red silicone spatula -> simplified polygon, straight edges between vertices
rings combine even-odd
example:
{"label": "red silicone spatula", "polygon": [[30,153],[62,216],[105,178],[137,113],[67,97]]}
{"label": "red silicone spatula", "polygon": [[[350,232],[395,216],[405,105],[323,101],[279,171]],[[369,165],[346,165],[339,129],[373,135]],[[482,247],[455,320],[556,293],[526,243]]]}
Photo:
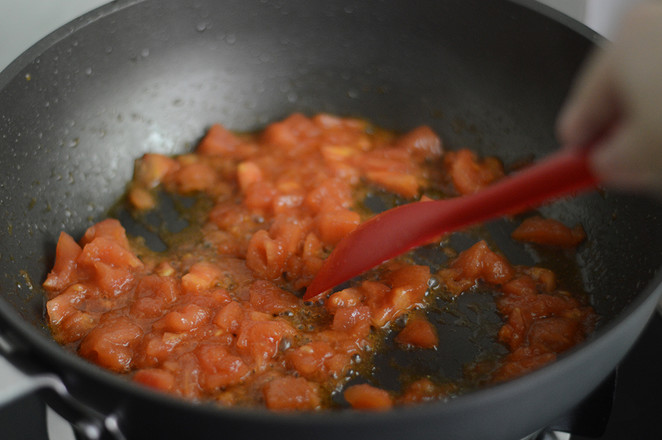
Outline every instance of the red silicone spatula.
{"label": "red silicone spatula", "polygon": [[341,241],[327,259],[307,289],[303,299],[309,299],[350,279],[383,262],[444,233],[454,231],[493,218],[522,211],[558,197],[571,194],[594,187],[598,183],[588,168],[586,149],[560,151],[529,167],[513,174],[474,194],[445,200],[417,202],[405,205],[383,212],[363,224]]}

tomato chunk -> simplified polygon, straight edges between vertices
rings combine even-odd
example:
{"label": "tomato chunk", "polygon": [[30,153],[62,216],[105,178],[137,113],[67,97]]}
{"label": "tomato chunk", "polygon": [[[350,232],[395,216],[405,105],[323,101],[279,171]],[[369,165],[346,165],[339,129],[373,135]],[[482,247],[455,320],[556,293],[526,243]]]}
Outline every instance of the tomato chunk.
{"label": "tomato chunk", "polygon": [[80,355],[98,364],[116,372],[127,372],[130,370],[132,361],[134,356],[134,350],[139,342],[143,335],[142,329],[126,317],[121,317],[116,319],[104,322],[89,332],[85,338],[81,342],[79,350]]}
{"label": "tomato chunk", "polygon": [[502,166],[499,161],[493,158],[486,158],[480,161],[474,153],[466,149],[462,149],[454,152],[447,152],[445,156],[445,164],[448,169],[455,187],[458,192],[463,195],[474,193],[488,185],[494,181],[500,179],[504,174]]}
{"label": "tomato chunk", "polygon": [[411,347],[429,349],[437,348],[439,341],[435,328],[427,319],[416,317],[409,320],[401,332],[395,337],[395,342],[406,347]]}
{"label": "tomato chunk", "polygon": [[305,379],[286,376],[274,380],[267,383],[263,389],[264,398],[268,408],[276,410],[312,410],[317,408],[320,403],[320,399],[316,387]]}
{"label": "tomato chunk", "polygon": [[345,398],[352,407],[356,409],[367,410],[385,410],[391,408],[393,405],[393,401],[388,392],[379,388],[366,384],[360,384],[348,387],[343,394]]}
{"label": "tomato chunk", "polygon": [[175,378],[173,374],[165,370],[156,368],[151,368],[149,369],[138,370],[135,374],[133,378],[134,381],[155,389],[168,392],[172,391],[175,387]]}
{"label": "tomato chunk", "polygon": [[516,240],[535,243],[538,244],[556,246],[566,248],[574,248],[586,239],[586,233],[581,225],[577,225],[572,228],[567,227],[562,223],[553,219],[548,219],[538,216],[526,218],[512,233],[512,238]]}
{"label": "tomato chunk", "polygon": [[62,290],[75,281],[77,265],[76,261],[82,252],[82,249],[71,236],[62,231],[57,242],[55,262],[53,267],[43,284],[44,288],[52,292]]}

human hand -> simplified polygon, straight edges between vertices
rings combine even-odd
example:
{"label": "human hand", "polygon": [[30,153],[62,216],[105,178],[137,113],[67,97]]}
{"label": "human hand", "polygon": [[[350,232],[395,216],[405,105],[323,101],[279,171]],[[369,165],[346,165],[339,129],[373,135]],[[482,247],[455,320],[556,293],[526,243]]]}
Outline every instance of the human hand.
{"label": "human hand", "polygon": [[662,196],[662,3],[649,2],[638,5],[626,17],[612,45],[595,53],[579,77],[557,121],[557,130],[560,141],[566,147],[576,147],[596,140],[589,159],[593,171],[604,185],[621,189],[647,191]]}

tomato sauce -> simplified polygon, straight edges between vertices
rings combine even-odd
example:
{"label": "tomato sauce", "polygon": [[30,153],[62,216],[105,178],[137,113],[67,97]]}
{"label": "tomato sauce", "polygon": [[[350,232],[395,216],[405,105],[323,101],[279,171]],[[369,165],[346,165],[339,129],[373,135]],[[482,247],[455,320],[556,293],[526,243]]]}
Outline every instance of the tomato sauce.
{"label": "tomato sauce", "polygon": [[[403,201],[432,196],[439,172],[457,195],[474,192],[505,175],[498,159],[480,159],[467,149],[444,153],[440,138],[428,127],[419,127],[402,136],[373,126],[364,121],[321,114],[310,118],[297,113],[254,134],[236,134],[217,124],[211,127],[193,153],[172,157],[150,153],[137,160],[126,200],[136,213],[158,208],[158,192],[204,197],[208,209],[163,252],[151,252],[138,237],[128,237],[120,221],[111,218],[92,225],[78,241],[63,231],[58,241],[54,265],[43,285],[48,295],[47,316],[55,339],[90,361],[149,387],[196,401],[213,401],[221,405],[263,406],[275,410],[314,410],[337,406],[337,395],[356,409],[383,410],[396,405],[443,399],[461,392],[457,384],[422,377],[404,384],[399,392],[353,381],[371,368],[372,355],[394,331],[396,344],[415,355],[416,350],[435,350],[439,343],[438,329],[424,316],[434,282],[454,297],[483,283],[492,286],[503,325],[495,337],[510,351],[486,373],[487,381],[503,381],[544,365],[585,338],[597,319],[591,307],[557,286],[556,274],[546,268],[514,266],[483,240],[464,251],[438,272],[403,257],[386,263],[351,285],[304,304],[301,295],[335,245],[372,214],[360,207],[365,188],[376,188]],[[545,233],[546,224],[538,222],[521,239],[568,246],[567,234]]]}

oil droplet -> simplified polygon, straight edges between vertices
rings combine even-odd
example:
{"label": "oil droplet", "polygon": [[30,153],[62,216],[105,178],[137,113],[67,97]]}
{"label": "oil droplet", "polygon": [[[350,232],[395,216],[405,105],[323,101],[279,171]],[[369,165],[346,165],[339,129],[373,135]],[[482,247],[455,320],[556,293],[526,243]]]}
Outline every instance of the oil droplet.
{"label": "oil droplet", "polygon": [[92,74],[92,69],[93,68],[89,67],[85,69],[85,73],[88,77],[89,76]]}

